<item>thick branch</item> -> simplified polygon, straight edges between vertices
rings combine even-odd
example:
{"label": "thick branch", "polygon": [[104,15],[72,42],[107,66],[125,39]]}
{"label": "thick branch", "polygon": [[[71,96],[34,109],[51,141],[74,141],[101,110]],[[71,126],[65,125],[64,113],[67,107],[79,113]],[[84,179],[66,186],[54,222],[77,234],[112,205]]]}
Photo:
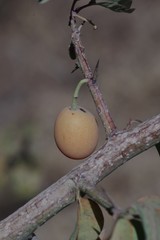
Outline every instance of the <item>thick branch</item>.
{"label": "thick branch", "polygon": [[0,222],[0,240],[21,240],[26,238],[29,234],[37,229],[41,225],[65,207],[75,201],[76,191],[77,188],[83,188],[84,185],[89,185],[94,187],[99,182],[117,168],[135,156],[148,149],[159,142],[160,142],[160,114],[155,117],[138,125],[136,128],[127,131],[119,132],[111,137],[109,139],[102,147],[85,161],[44,191],[31,200],[25,205],[10,216]]}

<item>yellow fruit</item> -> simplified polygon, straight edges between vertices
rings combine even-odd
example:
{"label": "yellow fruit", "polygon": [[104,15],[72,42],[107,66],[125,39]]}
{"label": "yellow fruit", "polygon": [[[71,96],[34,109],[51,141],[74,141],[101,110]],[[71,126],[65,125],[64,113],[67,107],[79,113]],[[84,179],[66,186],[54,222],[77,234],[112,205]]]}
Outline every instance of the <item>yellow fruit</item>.
{"label": "yellow fruit", "polygon": [[68,157],[74,159],[81,159],[85,158],[90,155],[95,150],[98,140],[98,135],[99,135],[97,123],[95,117],[88,111],[83,108],[79,107],[78,106],[76,110],[72,110],[71,107],[65,107],[59,114],[56,120],[54,128],[54,135],[56,143],[61,152]]}

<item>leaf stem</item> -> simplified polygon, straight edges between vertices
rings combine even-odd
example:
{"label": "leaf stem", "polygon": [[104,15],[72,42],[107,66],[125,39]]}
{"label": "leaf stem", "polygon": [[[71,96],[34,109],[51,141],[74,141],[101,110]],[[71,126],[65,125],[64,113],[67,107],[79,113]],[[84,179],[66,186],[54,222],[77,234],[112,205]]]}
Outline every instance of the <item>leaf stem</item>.
{"label": "leaf stem", "polygon": [[77,7],[75,10],[76,13],[79,13],[81,10],[91,6],[96,5],[94,2],[90,1],[89,3],[80,7]]}

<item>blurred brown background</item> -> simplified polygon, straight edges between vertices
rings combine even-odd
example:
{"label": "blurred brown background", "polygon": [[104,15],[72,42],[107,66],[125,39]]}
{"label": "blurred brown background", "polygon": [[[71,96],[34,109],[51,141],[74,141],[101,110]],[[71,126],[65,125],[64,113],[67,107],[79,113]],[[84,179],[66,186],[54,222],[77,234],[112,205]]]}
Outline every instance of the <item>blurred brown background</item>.
{"label": "blurred brown background", "polygon": [[[53,126],[57,113],[65,106],[70,104],[73,91],[78,81],[83,78],[80,71],[70,74],[74,67],[74,62],[68,57],[68,47],[70,40],[70,30],[67,24],[71,0],[52,0],[42,6],[33,0],[0,0],[0,134],[0,220],[22,205],[29,199],[64,175],[79,163],[68,159],[61,154],[55,145],[53,137]],[[90,64],[93,70],[98,59],[100,59],[99,75],[98,81],[118,128],[123,130],[130,118],[144,120],[160,113],[160,12],[160,1],[134,0],[133,5],[137,10],[131,14],[115,13],[100,7],[93,7],[80,13],[93,21],[98,25],[98,30],[94,31],[90,25],[85,25],[82,32],[82,38]],[[121,207],[126,207],[142,196],[160,194],[160,178],[159,174],[160,164],[159,156],[155,149],[151,149],[132,160],[111,174],[101,184]],[[40,228],[37,233],[40,240],[63,239],[68,239],[74,226],[76,215],[75,205],[67,208]],[[84,87],[81,92],[80,104],[96,114],[95,108],[87,89]],[[100,145],[104,140],[103,129],[99,120],[101,130]]]}

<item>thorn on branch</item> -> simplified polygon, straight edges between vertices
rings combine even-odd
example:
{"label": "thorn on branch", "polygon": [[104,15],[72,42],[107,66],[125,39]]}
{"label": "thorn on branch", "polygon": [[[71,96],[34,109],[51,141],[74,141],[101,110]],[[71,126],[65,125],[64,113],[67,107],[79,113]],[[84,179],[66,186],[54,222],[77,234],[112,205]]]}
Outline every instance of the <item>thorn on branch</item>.
{"label": "thorn on branch", "polygon": [[81,186],[80,189],[82,193],[84,193],[90,198],[98,204],[102,206],[107,212],[115,218],[116,218],[124,211],[117,206],[116,205],[108,194],[104,189],[96,187]]}
{"label": "thorn on branch", "polygon": [[133,120],[134,119],[130,119],[128,123],[127,124],[127,125],[124,130],[128,130],[133,128],[137,125],[141,123],[142,123],[142,121],[137,119]]}
{"label": "thorn on branch", "polygon": [[93,81],[92,79],[93,84],[95,84],[97,80],[98,76],[98,74],[99,64],[100,60],[98,60],[95,67],[93,74]]}
{"label": "thorn on branch", "polygon": [[80,64],[76,63],[74,69],[70,72],[72,73],[76,72],[75,71],[79,69],[79,65]]}

